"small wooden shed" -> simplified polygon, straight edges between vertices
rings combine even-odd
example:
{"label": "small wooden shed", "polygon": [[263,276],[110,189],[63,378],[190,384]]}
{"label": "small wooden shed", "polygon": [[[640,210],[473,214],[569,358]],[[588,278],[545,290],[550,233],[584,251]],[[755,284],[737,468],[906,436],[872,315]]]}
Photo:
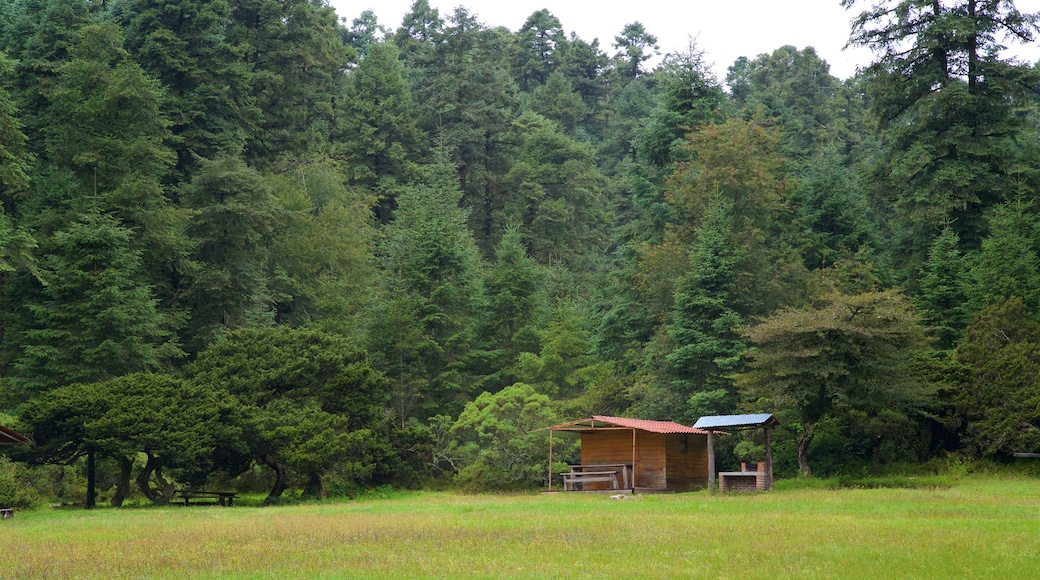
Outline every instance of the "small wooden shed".
{"label": "small wooden shed", "polygon": [[[595,468],[599,466],[621,466],[632,475],[627,487],[631,491],[687,491],[705,488],[710,482],[708,443],[708,432],[674,422],[645,420],[597,415],[589,418],[550,427],[550,470],[552,463],[552,448],[553,434],[559,432],[580,432],[581,465],[576,468]],[[602,482],[583,489],[609,489],[609,485]],[[552,478],[550,473],[550,491]]]}

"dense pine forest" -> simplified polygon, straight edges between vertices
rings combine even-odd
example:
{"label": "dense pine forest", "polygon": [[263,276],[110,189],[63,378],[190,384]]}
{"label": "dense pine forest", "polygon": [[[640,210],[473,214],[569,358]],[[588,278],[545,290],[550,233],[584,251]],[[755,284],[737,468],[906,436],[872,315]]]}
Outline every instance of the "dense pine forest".
{"label": "dense pine forest", "polygon": [[[0,0],[0,422],[36,440],[0,463],[10,505],[37,496],[82,498],[88,457],[103,499],[119,506],[130,496],[168,502],[177,486],[219,483],[286,497],[352,494],[375,485],[532,488],[545,484],[548,426],[597,414],[694,423],[702,415],[769,411],[781,420],[774,451],[779,476],[873,472],[888,466],[985,458],[1001,461],[1040,444],[1040,67],[1005,57],[1004,46],[1037,41],[1040,14],[1022,13],[1011,0],[841,0],[853,19],[849,44],[871,48],[876,60],[851,79],[837,79],[811,47],[786,46],[732,63],[724,79],[716,78],[698,46],[657,58],[657,37],[635,21],[604,41],[578,38],[548,10],[536,11],[517,31],[486,26],[463,6],[446,15],[417,0],[400,24],[379,23],[372,12],[342,22],[323,0]],[[721,440],[719,460],[761,459],[762,441],[737,435]]]}

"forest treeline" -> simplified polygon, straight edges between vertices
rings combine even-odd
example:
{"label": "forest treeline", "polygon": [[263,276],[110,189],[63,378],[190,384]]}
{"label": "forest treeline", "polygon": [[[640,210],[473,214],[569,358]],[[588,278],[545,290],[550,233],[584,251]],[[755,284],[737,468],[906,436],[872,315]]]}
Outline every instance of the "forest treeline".
{"label": "forest treeline", "polygon": [[[841,0],[854,19],[849,43],[873,49],[875,61],[850,79],[837,79],[813,49],[786,46],[732,63],[722,80],[692,39],[686,51],[658,56],[657,38],[636,21],[610,39],[580,39],[548,10],[535,11],[517,31],[485,25],[463,6],[446,15],[417,0],[398,26],[385,27],[371,11],[343,22],[320,0],[3,0],[0,4],[0,363],[4,424],[32,434],[36,444],[0,464],[0,478],[49,479],[52,493],[68,493],[85,456],[97,457],[99,484],[115,506],[134,492],[163,503],[177,486],[217,482],[318,496],[385,484],[404,486],[449,482],[471,488],[540,486],[547,470],[546,426],[597,414],[692,422],[704,415],[770,411],[782,421],[775,452],[780,475],[848,473],[947,457],[997,458],[1040,448],[1040,69],[1002,56],[1003,45],[1036,41],[1040,17],[1001,1]],[[719,461],[759,458],[761,440],[724,437]]]}

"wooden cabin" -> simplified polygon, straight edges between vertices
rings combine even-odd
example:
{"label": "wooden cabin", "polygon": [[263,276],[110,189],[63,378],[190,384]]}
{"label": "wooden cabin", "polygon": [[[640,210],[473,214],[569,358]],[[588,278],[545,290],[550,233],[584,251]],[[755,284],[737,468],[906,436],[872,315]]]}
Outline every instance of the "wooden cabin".
{"label": "wooden cabin", "polygon": [[[552,465],[552,441],[554,433],[575,432],[580,434],[581,457],[580,464],[572,466],[569,472],[563,473],[564,490],[599,491],[627,490],[632,491],[688,491],[705,488],[710,482],[708,432],[677,423],[604,416],[595,416],[550,428],[550,465]],[[550,473],[550,491],[552,478]]]}

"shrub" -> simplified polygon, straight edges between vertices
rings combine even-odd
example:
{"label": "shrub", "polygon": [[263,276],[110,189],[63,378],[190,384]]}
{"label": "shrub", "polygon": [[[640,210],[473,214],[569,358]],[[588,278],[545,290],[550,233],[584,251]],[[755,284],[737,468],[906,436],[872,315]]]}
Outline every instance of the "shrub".
{"label": "shrub", "polygon": [[40,503],[40,497],[32,485],[28,470],[21,464],[13,462],[6,456],[0,456],[0,507],[26,509],[31,508]]}

